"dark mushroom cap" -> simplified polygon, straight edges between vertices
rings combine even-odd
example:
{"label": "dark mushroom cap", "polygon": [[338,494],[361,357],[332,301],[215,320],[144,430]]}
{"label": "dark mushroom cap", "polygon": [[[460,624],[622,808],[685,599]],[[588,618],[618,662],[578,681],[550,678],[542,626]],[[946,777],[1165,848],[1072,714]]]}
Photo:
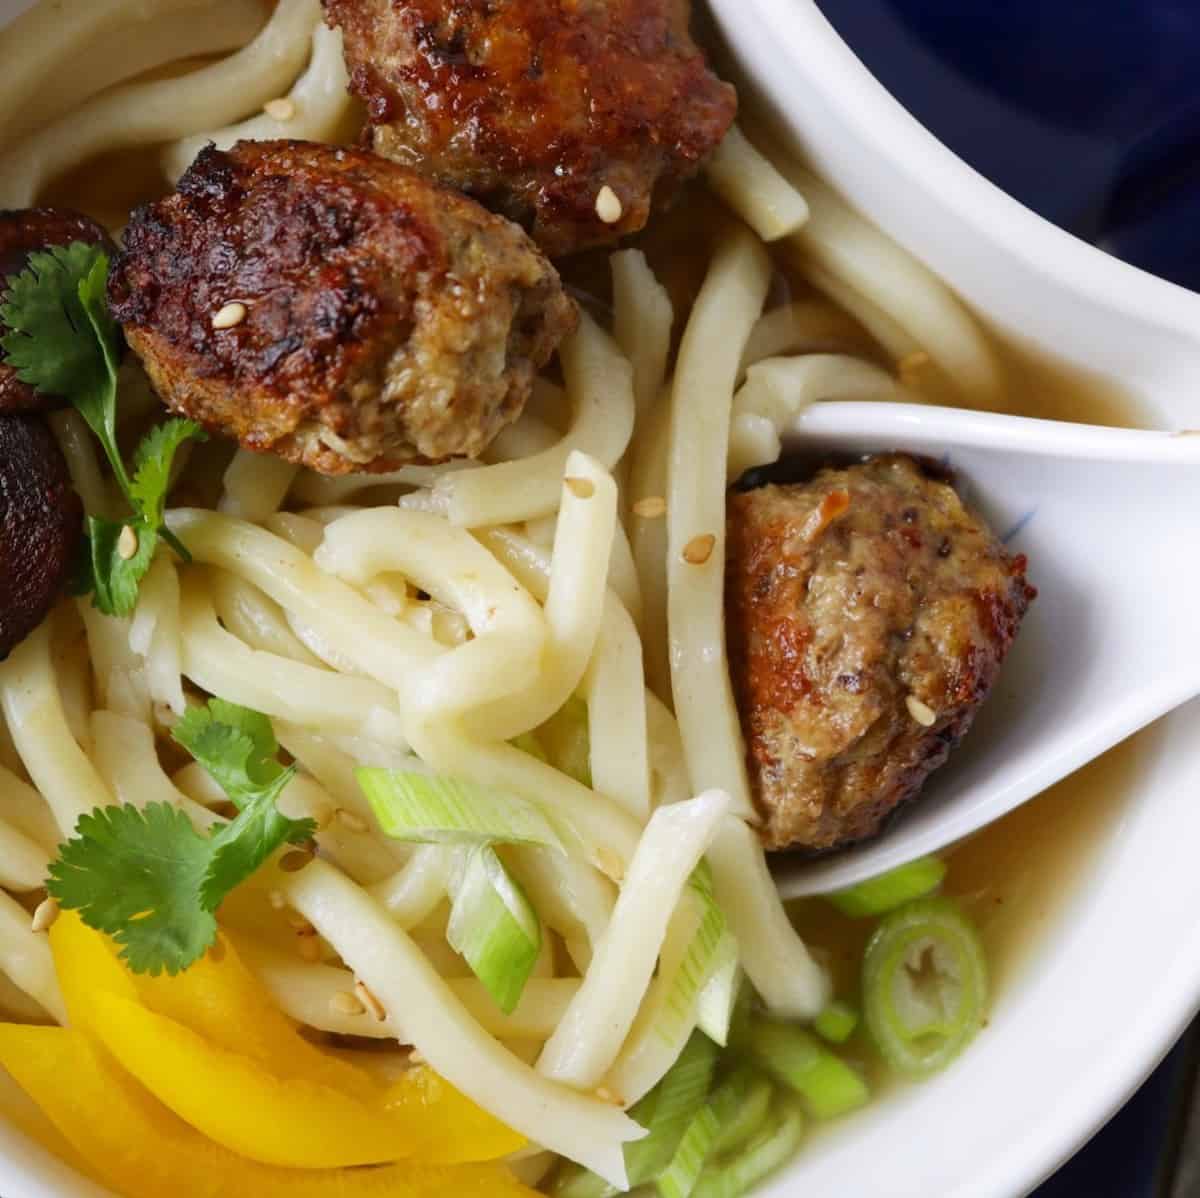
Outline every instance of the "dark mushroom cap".
{"label": "dark mushroom cap", "polygon": [[[57,245],[69,245],[75,242],[103,245],[110,254],[115,253],[115,246],[103,228],[83,214],[65,208],[37,208],[31,209],[0,211],[0,290],[6,291],[5,281],[25,268],[30,254]],[[12,368],[0,360],[0,413],[43,411],[62,406],[65,402],[61,397],[49,396],[20,381]],[[7,333],[7,327],[0,320],[0,337]]]}
{"label": "dark mushroom cap", "polygon": [[75,562],[82,535],[82,505],[70,482],[65,458],[44,419],[34,415],[0,416],[0,660],[40,624],[64,589]]}

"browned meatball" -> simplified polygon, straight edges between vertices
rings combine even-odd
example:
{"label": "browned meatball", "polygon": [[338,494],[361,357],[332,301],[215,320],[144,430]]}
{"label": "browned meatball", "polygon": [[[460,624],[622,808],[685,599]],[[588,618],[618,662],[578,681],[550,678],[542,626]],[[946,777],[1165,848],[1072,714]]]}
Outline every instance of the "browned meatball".
{"label": "browned meatball", "polygon": [[[30,254],[56,246],[65,246],[75,242],[103,245],[111,255],[116,250],[104,229],[89,218],[70,209],[54,208],[29,209],[0,211],[0,290],[4,290],[4,281],[25,269]],[[62,398],[45,394],[18,379],[16,371],[6,363],[0,361],[0,413],[47,410],[65,404]],[[7,327],[0,320],[0,337],[7,333]]]}
{"label": "browned meatball", "polygon": [[689,32],[690,0],[505,0],[323,0],[328,21],[343,28],[353,90],[368,104],[375,150],[462,189],[525,226],[551,257],[611,241],[644,227],[652,207],[666,203],[722,140],[736,113],[736,92],[713,75]]}
{"label": "browned meatball", "polygon": [[911,457],[884,456],[844,469],[825,469],[806,485],[771,485],[731,495],[728,506],[727,629],[732,672],[748,748],[748,763],[767,848],[823,851],[877,834],[889,813],[918,793],[929,773],[945,762],[986,697],[1035,591],[1025,581],[1025,558],[1011,556],[947,482],[929,476]]}
{"label": "browned meatball", "polygon": [[209,146],[183,176],[174,195],[135,211],[109,279],[109,302],[166,405],[255,450],[266,450],[329,474],[390,469],[406,462],[478,455],[502,427],[519,416],[538,371],[578,317],[552,266],[519,228],[453,191],[361,149],[277,141],[240,143],[226,153]]}
{"label": "browned meatball", "polygon": [[42,417],[12,414],[0,418],[0,660],[39,625],[61,593],[72,571],[81,540],[83,515],[81,502],[72,488],[64,456]]}

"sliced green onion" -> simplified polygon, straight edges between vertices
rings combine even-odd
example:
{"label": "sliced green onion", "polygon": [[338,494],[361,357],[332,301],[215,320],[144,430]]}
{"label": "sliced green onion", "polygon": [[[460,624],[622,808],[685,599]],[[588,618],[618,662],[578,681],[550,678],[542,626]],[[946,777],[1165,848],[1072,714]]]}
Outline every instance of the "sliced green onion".
{"label": "sliced green onion", "polygon": [[[677,1060],[655,1088],[629,1110],[629,1115],[649,1131],[643,1139],[627,1144],[624,1150],[629,1185],[631,1189],[654,1181],[670,1165],[690,1124],[705,1104],[712,1081],[718,1054],[716,1046],[704,1036],[698,1033],[691,1036]],[[595,1174],[575,1164],[560,1171],[553,1193],[560,1198],[610,1198],[620,1192]]]}
{"label": "sliced green onion", "polygon": [[987,970],[983,947],[975,929],[955,903],[945,898],[921,899],[891,913],[879,925],[868,944],[863,963],[864,1014],[869,1031],[885,1060],[897,1071],[913,1076],[926,1076],[944,1067],[964,1049],[982,1026],[987,998]]}
{"label": "sliced green onion", "polygon": [[[725,1079],[691,1121],[671,1161],[656,1181],[661,1198],[687,1198],[695,1189],[704,1165],[715,1153],[724,1137],[726,1144],[739,1144],[750,1138],[766,1120],[771,1084],[748,1066],[742,1066]],[[760,1112],[750,1111],[756,1120],[751,1127],[742,1120],[743,1108],[756,1087],[760,1085],[765,1097]],[[725,1135],[726,1128],[740,1123],[746,1130],[735,1139]]]}
{"label": "sliced green onion", "polygon": [[835,999],[819,1014],[814,1022],[814,1030],[826,1041],[836,1044],[842,1044],[851,1037],[856,1029],[859,1021],[858,1013],[846,1003]]}
{"label": "sliced green onion", "polygon": [[457,779],[397,769],[359,768],[354,774],[386,836],[408,842],[474,845],[497,843],[522,843],[565,850],[550,821],[535,804],[505,791]]}
{"label": "sliced green onion", "polygon": [[774,1090],[767,1078],[750,1066],[741,1066],[723,1082],[714,1095],[712,1103],[718,1114],[720,1129],[713,1147],[714,1154],[729,1155],[753,1138],[767,1122]]}
{"label": "sliced green onion", "polygon": [[520,886],[511,876],[493,849],[485,845],[471,851],[454,897],[446,935],[451,946],[462,955],[502,1011],[510,1015],[516,1007],[541,950],[542,936],[540,920]]}
{"label": "sliced green onion", "polygon": [[692,1198],[739,1198],[794,1156],[799,1147],[804,1127],[803,1115],[793,1106],[789,1106],[777,1121],[773,1122],[734,1159],[705,1169],[692,1193]]}
{"label": "sliced green onion", "polygon": [[723,1047],[728,1045],[731,1024],[743,978],[736,937],[726,928],[715,949],[707,980],[700,991],[696,1007],[697,1026],[712,1040]]}
{"label": "sliced green onion", "polygon": [[[686,1033],[679,1030],[699,1019],[698,999],[717,969],[725,964],[730,951],[736,968],[736,943],[728,932],[725,916],[715,899],[710,868],[704,860],[690,876],[683,900],[695,905],[697,922],[696,929],[675,973],[664,1007],[655,1029],[660,1036],[668,1040]],[[719,1011],[713,1014],[714,1023],[719,1022]],[[712,1040],[722,1042],[715,1035]]]}
{"label": "sliced green onion", "polygon": [[867,1086],[858,1073],[804,1029],[781,1023],[763,1020],[753,1024],[749,1041],[750,1049],[757,1063],[779,1082],[800,1094],[812,1116],[818,1119],[834,1118],[862,1106],[870,1098]]}
{"label": "sliced green onion", "polygon": [[577,696],[572,696],[557,713],[538,728],[537,737],[552,765],[585,786],[592,788],[588,711],[586,703]]}
{"label": "sliced green onion", "polygon": [[855,918],[880,916],[904,904],[932,893],[941,885],[947,871],[946,865],[938,858],[930,856],[912,861],[886,873],[867,880],[847,889],[823,896],[845,915]]}

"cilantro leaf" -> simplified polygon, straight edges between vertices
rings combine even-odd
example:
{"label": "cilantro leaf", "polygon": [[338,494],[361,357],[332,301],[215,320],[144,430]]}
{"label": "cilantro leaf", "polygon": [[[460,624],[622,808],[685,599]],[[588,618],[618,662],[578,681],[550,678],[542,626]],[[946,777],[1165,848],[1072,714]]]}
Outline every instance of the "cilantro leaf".
{"label": "cilantro leaf", "polygon": [[[157,545],[158,537],[155,529],[137,520],[128,525],[95,517],[88,517],[87,530],[91,567],[91,589],[95,606],[104,614],[123,617],[131,614],[136,606],[139,584],[151,565]],[[137,541],[135,552],[128,558],[122,556],[120,545],[127,526]]]}
{"label": "cilantro leaf", "polygon": [[214,913],[227,894],[253,874],[284,844],[309,841],[317,829],[313,820],[294,820],[277,811],[276,801],[294,775],[296,767],[285,767],[277,760],[278,746],[267,716],[215,698],[206,707],[191,709],[175,727],[173,735],[204,766],[240,810],[233,820],[219,826],[207,837],[195,830],[182,812],[165,804],[151,804],[141,811],[131,806],[102,808],[80,819],[74,838],[61,848],[59,860],[51,866],[48,888],[63,907],[79,910],[84,922],[113,936],[123,948],[122,955],[134,972],[179,972],[194,962],[212,943],[216,932]]}
{"label": "cilantro leaf", "polygon": [[134,972],[156,975],[164,970],[173,975],[185,969],[211,946],[216,934],[216,919],[196,901],[212,853],[210,842],[193,828],[185,813],[165,803],[152,803],[141,809],[128,805],[100,808],[79,818],[75,837],[61,847],[59,859],[50,866],[47,890],[65,908],[77,909],[86,925],[111,935],[122,948],[121,956]]}
{"label": "cilantro leaf", "polygon": [[129,489],[130,498],[146,525],[158,531],[185,562],[193,560],[186,548],[164,524],[165,507],[175,455],[180,446],[190,439],[207,440],[207,434],[193,421],[174,418],[150,430],[139,445],[134,457],[134,476]]}

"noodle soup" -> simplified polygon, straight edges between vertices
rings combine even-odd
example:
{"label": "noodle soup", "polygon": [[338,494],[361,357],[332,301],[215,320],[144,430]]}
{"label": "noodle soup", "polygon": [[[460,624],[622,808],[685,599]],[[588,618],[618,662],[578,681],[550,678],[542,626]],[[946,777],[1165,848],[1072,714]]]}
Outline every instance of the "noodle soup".
{"label": "noodle soup", "polygon": [[[14,69],[0,142],[0,207],[65,204],[102,222],[126,253],[74,241],[9,278],[7,348],[28,386],[53,378],[70,401],[47,418],[88,521],[87,595],[63,598],[1,665],[0,1059],[35,1106],[9,1099],[10,1116],[83,1173],[126,1195],[284,1192],[591,1196],[654,1183],[666,1195],[743,1193],[801,1148],[806,1123],[848,1117],[897,1076],[924,1077],[968,1048],[1019,956],[1131,786],[1135,748],[1125,747],[963,845],[849,894],[783,907],[770,876],[725,643],[726,485],[774,459],[801,404],[832,397],[966,405],[1059,418],[1136,424],[1136,413],[1097,380],[1066,380],[1013,347],[995,345],[946,286],[848,209],[820,180],[733,127],[701,179],[621,249],[582,252],[561,265],[581,319],[481,456],[325,474],[223,437],[166,417],[157,395],[173,382],[130,317],[123,360],[113,279],[168,222],[170,195],[218,193],[242,143],[353,143],[365,114],[348,96],[342,35],[320,22],[316,0],[280,0],[265,18],[252,0],[179,14],[165,0],[140,27],[127,0],[70,12],[40,5],[0,42],[0,59],[89,70],[60,97]],[[259,300],[237,291],[173,343],[249,335]],[[819,358],[827,392],[760,388],[754,380]],[[384,169],[357,149],[327,157],[310,146],[306,169]],[[123,30],[137,78],[87,52]],[[323,427],[322,454],[359,452],[350,435]],[[600,221],[623,217],[616,194],[595,202]],[[48,364],[80,358],[86,383]]]}

